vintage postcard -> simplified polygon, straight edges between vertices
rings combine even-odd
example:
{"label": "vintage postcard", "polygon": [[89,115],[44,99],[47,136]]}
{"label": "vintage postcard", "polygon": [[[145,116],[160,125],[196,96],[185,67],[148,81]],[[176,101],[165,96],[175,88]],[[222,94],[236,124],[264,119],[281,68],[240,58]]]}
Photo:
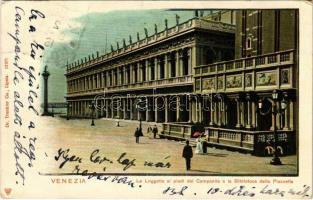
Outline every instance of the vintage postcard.
{"label": "vintage postcard", "polygon": [[244,199],[312,199],[312,3],[308,1],[87,1],[1,1],[1,71],[1,153],[0,188],[1,198],[93,198],[116,199],[221,199],[231,198]]}

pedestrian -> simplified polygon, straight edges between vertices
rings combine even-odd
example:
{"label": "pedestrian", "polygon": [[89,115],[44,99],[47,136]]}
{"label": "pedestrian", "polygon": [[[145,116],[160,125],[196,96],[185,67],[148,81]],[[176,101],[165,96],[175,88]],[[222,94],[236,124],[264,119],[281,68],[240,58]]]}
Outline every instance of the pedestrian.
{"label": "pedestrian", "polygon": [[147,133],[150,133],[152,128],[149,126],[147,130]]}
{"label": "pedestrian", "polygon": [[136,143],[139,143],[140,131],[138,127],[137,127],[134,135],[136,138]]}
{"label": "pedestrian", "polygon": [[155,124],[154,127],[152,131],[154,136],[155,139],[158,132],[157,126]]}
{"label": "pedestrian", "polygon": [[195,154],[203,154],[204,153],[203,150],[203,143],[202,145],[203,141],[201,137],[202,136],[199,136],[196,140],[196,145]]}
{"label": "pedestrian", "polygon": [[204,138],[202,145],[203,143],[203,153],[206,154],[207,154],[208,142],[208,137],[209,139],[208,134],[204,134],[205,138],[205,140]]}
{"label": "pedestrian", "polygon": [[192,148],[189,144],[189,140],[186,140],[186,145],[184,147],[182,157],[184,157],[186,162],[186,167],[187,171],[189,171],[191,167],[191,159],[193,156]]}

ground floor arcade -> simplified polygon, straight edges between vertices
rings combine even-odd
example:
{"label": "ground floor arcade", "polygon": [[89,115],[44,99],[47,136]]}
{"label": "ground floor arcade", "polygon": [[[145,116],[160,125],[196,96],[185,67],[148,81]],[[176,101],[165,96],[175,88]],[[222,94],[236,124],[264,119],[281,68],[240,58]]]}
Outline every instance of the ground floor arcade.
{"label": "ground floor arcade", "polygon": [[[98,118],[111,118],[118,119],[139,120],[160,123],[194,123],[199,122],[206,126],[236,129],[257,130],[273,130],[274,118],[272,114],[272,108],[274,103],[270,98],[270,92],[255,93],[245,92],[232,94],[212,94],[208,95],[188,93],[154,94],[152,95],[113,95],[105,97],[99,96],[72,99],[68,99],[69,105],[69,116],[74,117],[89,118],[93,117]],[[276,126],[278,130],[295,130],[296,106],[296,101],[294,92],[286,91],[283,98],[287,103],[287,107],[283,112],[279,112],[276,116]],[[258,101],[263,98],[263,108],[266,112],[261,115],[258,109]],[[280,109],[281,98],[276,103],[277,108]]]}

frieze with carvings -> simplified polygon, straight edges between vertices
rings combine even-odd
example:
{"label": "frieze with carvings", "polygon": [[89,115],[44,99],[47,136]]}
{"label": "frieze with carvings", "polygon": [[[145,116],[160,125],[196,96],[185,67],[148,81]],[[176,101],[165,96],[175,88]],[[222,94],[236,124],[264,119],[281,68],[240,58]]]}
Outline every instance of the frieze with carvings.
{"label": "frieze with carvings", "polygon": [[215,78],[206,78],[202,79],[202,90],[211,90],[215,89]]}
{"label": "frieze with carvings", "polygon": [[256,85],[259,86],[271,86],[276,85],[277,81],[276,71],[268,71],[266,72],[258,72],[256,75]]}
{"label": "frieze with carvings", "polygon": [[253,81],[252,77],[252,73],[248,73],[250,74],[246,74],[245,77],[245,87],[252,87],[252,79]]}
{"label": "frieze with carvings", "polygon": [[201,79],[196,79],[195,82],[195,90],[198,91],[201,89],[201,85],[199,84],[201,83],[200,80]]}
{"label": "frieze with carvings", "polygon": [[222,76],[218,77],[218,83],[217,86],[218,84],[218,89],[223,89],[224,85],[224,78],[225,77]]}
{"label": "frieze with carvings", "polygon": [[230,75],[226,77],[226,88],[241,88],[242,86],[242,75]]}
{"label": "frieze with carvings", "polygon": [[282,69],[281,72],[281,84],[290,84],[290,70],[288,69]]}

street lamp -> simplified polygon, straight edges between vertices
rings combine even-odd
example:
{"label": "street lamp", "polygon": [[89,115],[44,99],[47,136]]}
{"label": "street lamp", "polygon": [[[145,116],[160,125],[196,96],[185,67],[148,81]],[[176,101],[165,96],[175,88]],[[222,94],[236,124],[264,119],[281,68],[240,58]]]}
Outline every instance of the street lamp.
{"label": "street lamp", "polygon": [[[274,119],[273,125],[274,143],[274,153],[273,158],[270,163],[270,164],[275,165],[280,165],[282,164],[280,159],[278,155],[277,145],[278,139],[276,124],[276,115],[282,113],[283,113],[287,106],[287,103],[284,97],[281,102],[281,109],[278,109],[276,104],[278,100],[279,96],[279,92],[276,90],[274,90],[272,94],[272,99],[274,103],[273,105],[272,112]],[[263,101],[261,98],[258,103],[258,110],[261,115],[266,115],[271,112],[270,108],[268,111],[264,112],[262,111],[263,105]]]}
{"label": "street lamp", "polygon": [[91,116],[92,114],[91,118],[92,116],[91,126],[95,126],[94,119],[94,118],[95,104],[93,100],[92,102],[89,106],[89,107],[91,110]]}
{"label": "street lamp", "polygon": [[67,103],[67,120],[69,120],[69,111],[71,110],[72,106],[72,104],[68,102]]}

